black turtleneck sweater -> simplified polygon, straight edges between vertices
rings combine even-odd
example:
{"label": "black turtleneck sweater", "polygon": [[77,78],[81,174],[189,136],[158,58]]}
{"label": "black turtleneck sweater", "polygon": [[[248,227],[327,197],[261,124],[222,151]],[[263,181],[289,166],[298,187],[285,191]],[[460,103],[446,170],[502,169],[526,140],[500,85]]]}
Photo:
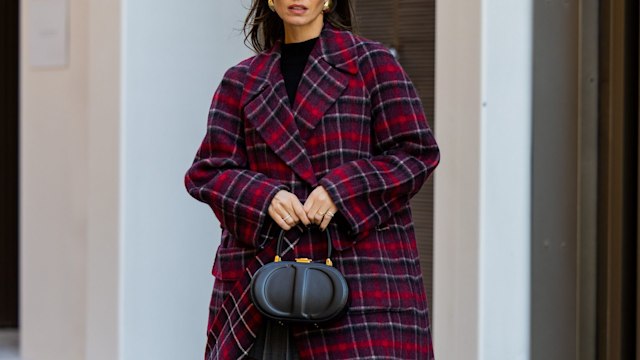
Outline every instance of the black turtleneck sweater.
{"label": "black turtleneck sweater", "polygon": [[281,53],[281,70],[284,80],[289,100],[290,105],[293,106],[295,97],[300,80],[309,57],[310,53],[314,46],[318,37],[301,42],[295,43],[282,44]]}

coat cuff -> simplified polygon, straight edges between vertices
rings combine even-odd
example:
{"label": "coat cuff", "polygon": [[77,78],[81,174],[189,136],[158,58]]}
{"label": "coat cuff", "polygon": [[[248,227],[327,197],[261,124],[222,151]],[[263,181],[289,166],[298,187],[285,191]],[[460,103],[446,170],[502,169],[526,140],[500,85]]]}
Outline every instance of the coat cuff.
{"label": "coat cuff", "polygon": [[343,227],[347,227],[346,236],[332,236],[332,245],[338,250],[344,250],[353,246],[355,242],[368,235],[370,229],[364,228],[362,223],[355,218],[353,212],[346,205],[337,187],[329,176],[326,176],[319,180],[319,184],[325,189],[338,209],[338,212],[333,220]]}
{"label": "coat cuff", "polygon": [[268,213],[268,208],[272,200],[280,190],[289,190],[288,186],[272,181],[262,181],[260,187],[261,196],[257,196],[255,191],[247,191],[240,196],[255,196],[254,201],[255,200],[260,202],[254,203],[250,208],[246,208],[242,211],[228,211],[232,209],[224,209],[212,206],[215,214],[221,221],[221,225],[228,230],[231,235],[238,241],[246,246],[253,247],[259,247],[266,241],[263,235],[269,227],[269,223],[273,221]]}

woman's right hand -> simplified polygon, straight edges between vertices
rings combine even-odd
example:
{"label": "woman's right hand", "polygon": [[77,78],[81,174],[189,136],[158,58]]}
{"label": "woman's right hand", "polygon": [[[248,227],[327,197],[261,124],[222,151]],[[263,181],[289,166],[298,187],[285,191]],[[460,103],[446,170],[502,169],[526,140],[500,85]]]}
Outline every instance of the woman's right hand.
{"label": "woman's right hand", "polygon": [[294,194],[285,190],[280,190],[274,197],[269,205],[268,212],[271,217],[283,230],[287,231],[300,222],[304,223],[306,225],[312,224],[307,216],[302,204]]}

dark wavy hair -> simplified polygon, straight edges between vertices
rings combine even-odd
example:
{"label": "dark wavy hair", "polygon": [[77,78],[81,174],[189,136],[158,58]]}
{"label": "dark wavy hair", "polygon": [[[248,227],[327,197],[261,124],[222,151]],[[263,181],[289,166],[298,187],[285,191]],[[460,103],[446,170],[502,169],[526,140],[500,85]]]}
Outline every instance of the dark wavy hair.
{"label": "dark wavy hair", "polygon": [[[245,44],[258,53],[271,48],[278,39],[282,39],[284,35],[284,28],[283,21],[276,12],[271,11],[266,0],[252,0],[250,9],[244,23]],[[336,27],[343,30],[355,31],[355,23],[354,10],[350,0],[331,0],[332,4],[331,10],[323,15],[325,23],[327,21]]]}

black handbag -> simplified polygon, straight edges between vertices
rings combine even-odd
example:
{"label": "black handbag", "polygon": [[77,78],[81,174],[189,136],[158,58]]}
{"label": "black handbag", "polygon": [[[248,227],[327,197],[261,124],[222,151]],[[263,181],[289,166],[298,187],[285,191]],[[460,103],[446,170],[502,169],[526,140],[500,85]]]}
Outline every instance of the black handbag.
{"label": "black handbag", "polygon": [[277,244],[277,250],[274,262],[265,264],[255,273],[250,285],[250,292],[253,303],[262,314],[271,319],[283,322],[321,323],[337,318],[346,310],[349,296],[349,288],[344,276],[334,267],[330,259],[333,246],[327,230],[328,250],[327,258],[322,262],[314,262],[310,259],[304,258],[298,258],[293,261],[281,261],[281,249],[284,230],[281,230]]}

